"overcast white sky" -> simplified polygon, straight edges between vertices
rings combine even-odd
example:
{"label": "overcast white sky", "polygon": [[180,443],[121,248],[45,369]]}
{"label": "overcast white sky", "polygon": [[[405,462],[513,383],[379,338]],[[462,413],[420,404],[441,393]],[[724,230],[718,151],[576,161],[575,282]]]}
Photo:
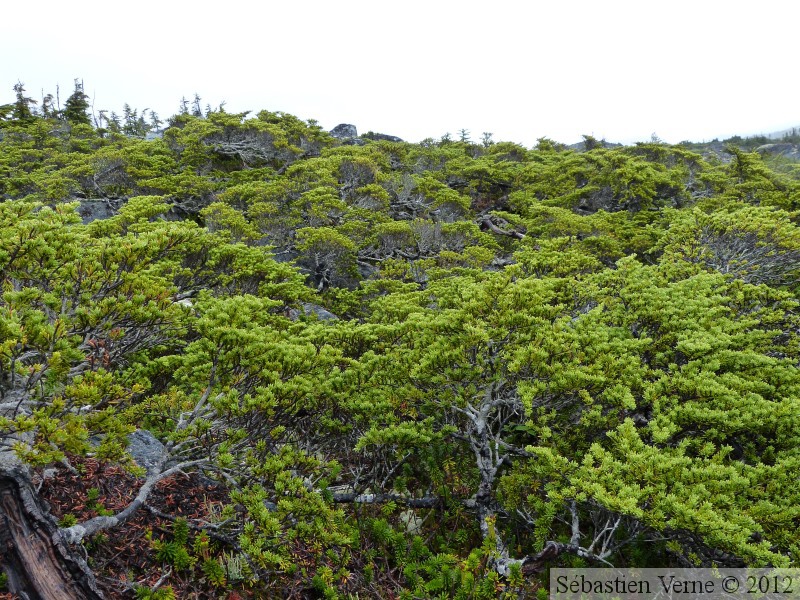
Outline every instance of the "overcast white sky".
{"label": "overcast white sky", "polygon": [[176,112],[182,96],[201,95],[203,106],[225,101],[228,112],[266,109],[317,120],[327,130],[342,122],[356,124],[360,133],[373,130],[415,141],[467,129],[476,141],[485,130],[498,139],[533,146],[542,135],[570,144],[586,133],[613,141],[630,142],[649,139],[652,133],[669,142],[772,132],[800,124],[798,53],[799,2],[795,0],[545,0],[487,0],[483,2],[439,0],[366,1],[358,0],[228,0],[213,3],[140,0],[135,2],[40,0],[3,4],[0,17],[0,104],[13,101],[12,87],[19,79],[35,99],[60,85],[62,103],[72,90],[74,78],[81,78],[96,107],[119,111],[125,102],[138,109],[153,108],[164,118]]}

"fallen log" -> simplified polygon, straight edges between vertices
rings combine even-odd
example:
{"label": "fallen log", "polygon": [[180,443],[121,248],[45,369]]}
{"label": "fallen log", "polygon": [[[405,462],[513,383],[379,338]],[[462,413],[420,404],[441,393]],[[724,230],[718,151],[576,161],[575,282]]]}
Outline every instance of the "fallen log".
{"label": "fallen log", "polygon": [[57,524],[34,490],[28,471],[22,464],[0,464],[0,571],[7,577],[6,590],[25,600],[101,600],[104,596],[97,587],[94,576],[83,558],[63,540]]}

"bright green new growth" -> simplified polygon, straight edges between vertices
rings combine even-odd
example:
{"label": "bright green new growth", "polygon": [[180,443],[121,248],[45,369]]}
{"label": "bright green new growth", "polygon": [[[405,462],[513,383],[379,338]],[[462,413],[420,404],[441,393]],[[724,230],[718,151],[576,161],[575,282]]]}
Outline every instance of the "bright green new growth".
{"label": "bright green new growth", "polygon": [[[19,85],[17,102],[0,116],[0,446],[37,470],[91,456],[135,473],[143,500],[128,513],[105,514],[82,523],[65,514],[61,531],[73,543],[125,522],[158,482],[186,471],[223,485],[229,501],[204,522],[176,519],[171,534],[150,540],[152,561],[221,590],[247,589],[255,594],[485,598],[531,593],[546,566],[797,566],[800,559],[800,371],[798,367],[798,182],[788,174],[775,172],[758,156],[732,147],[730,164],[709,161],[685,148],[654,143],[574,152],[543,139],[534,151],[507,143],[431,140],[417,144],[364,140],[362,145],[340,145],[316,125],[282,113],[177,115],[162,138],[151,142],[89,127],[77,88],[63,118],[34,115]],[[157,465],[145,472],[128,455],[129,433],[147,429],[165,445]],[[115,209],[113,216],[85,223],[89,199]],[[136,590],[140,598],[169,598],[173,588]]]}

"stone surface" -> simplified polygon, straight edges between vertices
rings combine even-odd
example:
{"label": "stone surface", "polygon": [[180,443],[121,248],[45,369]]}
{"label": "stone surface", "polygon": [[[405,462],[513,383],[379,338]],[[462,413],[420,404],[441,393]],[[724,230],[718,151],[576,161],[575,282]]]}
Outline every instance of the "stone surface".
{"label": "stone surface", "polygon": [[334,137],[340,139],[345,139],[354,138],[358,137],[357,129],[355,125],[342,123],[338,125],[328,132]]}
{"label": "stone surface", "polygon": [[774,143],[772,144],[766,144],[759,147],[755,150],[761,154],[767,154],[781,156],[795,160],[800,160],[800,146],[789,143]]}
{"label": "stone surface", "polygon": [[[623,146],[623,144],[617,143],[609,142],[604,139],[600,140],[597,140],[597,147],[608,149],[618,148]],[[586,141],[582,141],[577,143],[565,146],[569,150],[574,150],[578,152],[583,152],[587,151],[587,146]]]}
{"label": "stone surface", "polygon": [[318,305],[310,303],[305,303],[301,305],[306,316],[316,316],[319,320],[324,321],[339,320],[337,316]]}
{"label": "stone surface", "polygon": [[727,152],[726,148],[726,144],[717,140],[708,143],[701,153],[705,160],[717,160],[724,164],[730,163],[733,159],[733,155]]}
{"label": "stone surface", "polygon": [[370,132],[370,133],[362,135],[363,138],[379,141],[399,142],[403,142],[404,140],[396,136],[380,133],[374,133]]}
{"label": "stone surface", "polygon": [[106,219],[112,217],[116,214],[116,209],[112,204],[110,200],[102,199],[86,199],[80,201],[80,205],[78,209],[78,213],[82,219],[84,225],[99,219]]}
{"label": "stone surface", "polygon": [[148,476],[156,472],[156,467],[164,449],[164,446],[153,434],[146,430],[138,430],[128,436],[129,444],[128,450],[137,465],[145,469]]}
{"label": "stone surface", "polygon": [[374,276],[379,272],[379,268],[376,266],[361,262],[357,266],[357,268],[359,275],[362,279],[368,279]]}

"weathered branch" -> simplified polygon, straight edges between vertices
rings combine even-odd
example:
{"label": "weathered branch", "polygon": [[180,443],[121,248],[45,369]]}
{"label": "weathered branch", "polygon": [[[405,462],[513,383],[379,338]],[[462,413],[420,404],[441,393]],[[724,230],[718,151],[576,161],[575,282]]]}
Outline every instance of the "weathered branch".
{"label": "weathered branch", "polygon": [[332,495],[334,503],[357,503],[370,504],[392,502],[400,503],[412,508],[432,508],[437,506],[441,503],[441,499],[437,497],[409,498],[401,495],[391,494],[367,494],[345,493],[335,493]]}
{"label": "weathered branch", "polygon": [[72,544],[78,543],[84,538],[100,531],[118,526],[128,520],[146,501],[154,486],[163,479],[169,476],[182,471],[186,468],[204,463],[205,459],[181,463],[147,478],[134,499],[123,510],[112,516],[98,516],[79,524],[60,530],[62,536],[67,543]]}
{"label": "weathered branch", "polygon": [[69,548],[60,537],[57,525],[43,507],[34,490],[26,469],[20,464],[10,464],[3,459],[0,463],[0,545],[0,571],[7,576],[7,590],[23,598],[36,598],[44,600],[100,600],[104,597],[97,588],[94,577],[84,560]]}
{"label": "weathered branch", "polygon": [[500,228],[494,224],[491,220],[489,216],[484,216],[479,222],[479,224],[487,228],[496,234],[514,238],[520,240],[525,238],[524,234],[514,230],[508,231]]}

